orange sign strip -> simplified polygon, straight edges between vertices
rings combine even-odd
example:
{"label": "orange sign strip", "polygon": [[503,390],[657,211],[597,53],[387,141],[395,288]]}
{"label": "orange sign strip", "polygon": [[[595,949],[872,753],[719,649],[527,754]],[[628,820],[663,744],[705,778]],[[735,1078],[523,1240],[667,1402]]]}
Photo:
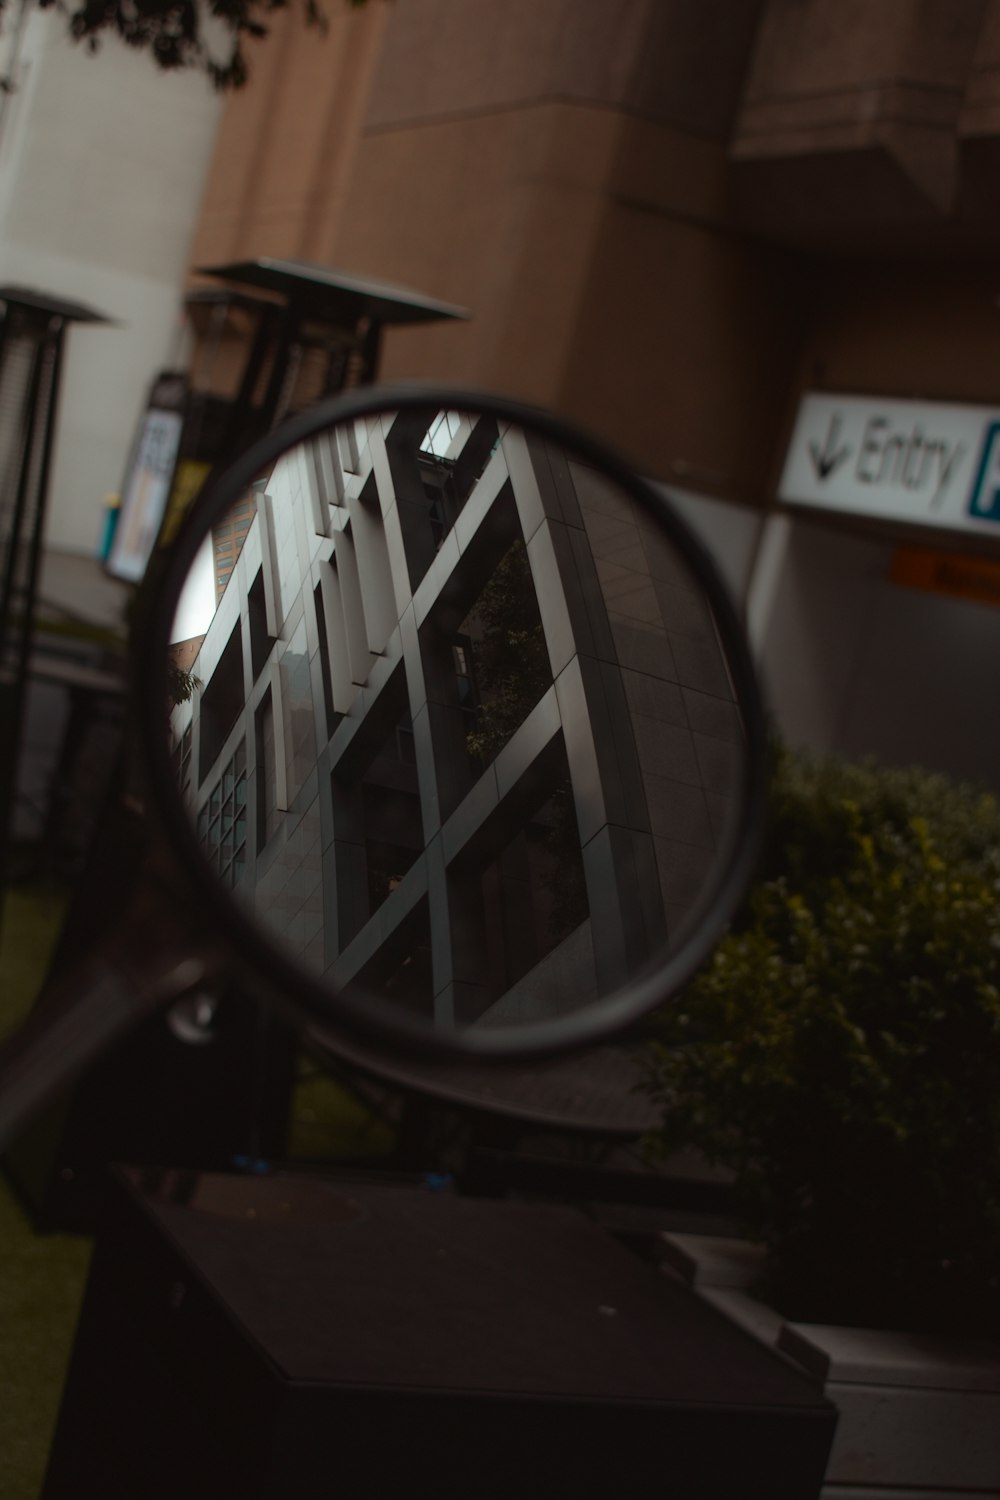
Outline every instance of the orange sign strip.
{"label": "orange sign strip", "polygon": [[895,550],[889,572],[890,581],[905,586],[1000,606],[1000,563],[973,556],[917,548],[903,547]]}

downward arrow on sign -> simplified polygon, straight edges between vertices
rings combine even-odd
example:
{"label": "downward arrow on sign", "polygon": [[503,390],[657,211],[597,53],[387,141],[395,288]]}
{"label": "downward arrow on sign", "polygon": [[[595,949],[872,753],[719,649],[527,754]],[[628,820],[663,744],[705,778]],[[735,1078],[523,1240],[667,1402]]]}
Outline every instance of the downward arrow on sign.
{"label": "downward arrow on sign", "polygon": [[841,418],[835,415],[831,417],[825,444],[821,452],[816,442],[810,442],[808,446],[818,478],[825,481],[849,455],[851,450],[846,446],[836,449],[841,429]]}

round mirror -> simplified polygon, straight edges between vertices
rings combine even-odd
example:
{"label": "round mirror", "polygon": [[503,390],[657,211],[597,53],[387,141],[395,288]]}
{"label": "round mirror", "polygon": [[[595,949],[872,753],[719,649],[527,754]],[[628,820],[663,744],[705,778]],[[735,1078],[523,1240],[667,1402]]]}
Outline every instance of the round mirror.
{"label": "round mirror", "polygon": [[368,388],[312,411],[260,443],[203,496],[172,551],[153,600],[141,657],[149,761],[165,828],[187,868],[252,967],[311,1016],[402,1046],[499,1057],[595,1041],[667,998],[707,954],[733,912],[751,869],[761,817],[766,742],[758,693],[739,622],[708,556],[658,493],[600,445],[554,419],[510,402],[423,389],[386,392]]}

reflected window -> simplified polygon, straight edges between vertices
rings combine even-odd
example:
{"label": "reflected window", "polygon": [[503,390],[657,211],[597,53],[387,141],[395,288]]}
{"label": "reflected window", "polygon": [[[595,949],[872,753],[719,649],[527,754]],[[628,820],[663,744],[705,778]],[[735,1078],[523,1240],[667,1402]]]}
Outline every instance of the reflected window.
{"label": "reflected window", "polygon": [[427,520],[434,551],[438,551],[455,521],[459,507],[455,500],[450,474],[436,466],[424,469],[422,475],[424,492],[427,502]]}
{"label": "reflected window", "polygon": [[331,737],[343,716],[335,710],[330,650],[322,585],[317,583],[313,593],[319,651],[325,722],[325,739]]}
{"label": "reflected window", "polygon": [[480,771],[493,761],[551,684],[552,678],[542,624],[524,542],[518,538],[510,547],[462,624],[460,635],[452,650],[458,701],[465,715],[465,742],[472,765]]}
{"label": "reflected window", "polygon": [[280,695],[283,717],[286,787],[286,806],[290,806],[315,767],[316,759],[315,721],[305,622],[301,620],[280,661]]}
{"label": "reflected window", "polygon": [[509,485],[493,505],[489,530],[483,529],[420,628],[421,657],[430,706],[429,721],[442,813],[450,816],[478,778],[513,737],[552,683],[548,652],[528,556]]}
{"label": "reflected window", "polygon": [[426,898],[418,903],[414,910],[390,935],[367,965],[361,970],[348,991],[356,989],[361,996],[376,993],[385,1001],[411,1012],[431,1017],[434,1011],[434,993],[429,910]]}
{"label": "reflected window", "polygon": [[240,625],[237,621],[209,682],[203,687],[200,702],[199,782],[203,782],[210,772],[230,733],[244,709],[243,647]]}
{"label": "reflected window", "polygon": [[172,759],[179,789],[185,796],[189,793],[191,785],[191,766],[192,726],[190,722],[174,746],[172,752]]}
{"label": "reflected window", "polygon": [[425,842],[420,791],[404,675],[399,671],[386,689],[384,722],[364,746],[364,761],[351,761],[331,777],[334,835],[340,854],[342,875],[338,880],[338,923],[343,947],[390,897],[425,850]]}
{"label": "reflected window", "polygon": [[410,712],[406,711],[400,719],[396,727],[396,747],[398,759],[403,763],[409,765],[416,765],[416,753],[413,726]]}
{"label": "reflected window", "polygon": [[[466,495],[459,496],[455,482],[457,460],[443,456],[455,442],[455,452],[462,453],[460,438],[468,438],[469,424],[465,420],[453,435],[448,425],[449,414],[434,416],[428,429],[426,415],[415,414],[395,420],[386,440],[386,455],[389,462],[400,530],[411,587],[415,589],[429,568],[454,524]],[[428,431],[435,433],[433,444],[428,441]]]}
{"label": "reflected window", "polygon": [[279,828],[279,813],[277,791],[277,768],[273,701],[269,688],[256,711],[255,720],[257,796],[257,852],[262,851]]}
{"label": "reflected window", "polygon": [[252,523],[256,515],[256,503],[253,491],[249,490],[245,496],[233,506],[223,519],[212,528],[213,548],[215,560],[217,601],[221,599],[235,566]]}
{"label": "reflected window", "polygon": [[453,444],[463,431],[463,427],[468,428],[468,420],[456,411],[441,411],[436,416],[428,428],[420,445],[420,452],[441,458],[447,457]]}
{"label": "reflected window", "polygon": [[247,769],[245,740],[241,740],[216,785],[212,788],[199,816],[198,827],[199,835],[223,884],[231,888],[239,883],[245,873],[247,830]]}
{"label": "reflected window", "polygon": [[[368,881],[369,912],[373,913],[392,893],[424,850],[424,840],[420,796],[414,757],[412,753],[412,732],[408,712],[387,738],[365,774],[361,786],[362,813]],[[406,737],[409,729],[409,746]]]}
{"label": "reflected window", "polygon": [[468,1019],[472,1019],[518,983],[541,965],[589,918],[589,904],[574,800],[565,749],[560,738],[512,794],[512,805],[495,829],[465,850],[449,875],[449,904],[453,944],[463,955],[463,978]]}
{"label": "reflected window", "polygon": [[257,572],[247,596],[252,675],[254,682],[258,679],[270,655],[275,639],[268,631],[263,569],[261,566]]}

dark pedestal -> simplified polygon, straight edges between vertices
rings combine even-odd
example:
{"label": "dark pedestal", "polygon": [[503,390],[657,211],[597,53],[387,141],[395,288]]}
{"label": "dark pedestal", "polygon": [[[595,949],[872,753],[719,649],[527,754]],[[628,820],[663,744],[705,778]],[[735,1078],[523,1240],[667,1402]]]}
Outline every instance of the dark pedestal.
{"label": "dark pedestal", "polygon": [[172,1173],[144,1183],[119,1177],[88,1287],[42,1500],[100,1496],[105,1500],[178,1500],[423,1495],[439,1500],[491,1500],[651,1496],[794,1500],[819,1495],[836,1412],[802,1377],[570,1209],[462,1199],[425,1190],[279,1176],[263,1179]]}

